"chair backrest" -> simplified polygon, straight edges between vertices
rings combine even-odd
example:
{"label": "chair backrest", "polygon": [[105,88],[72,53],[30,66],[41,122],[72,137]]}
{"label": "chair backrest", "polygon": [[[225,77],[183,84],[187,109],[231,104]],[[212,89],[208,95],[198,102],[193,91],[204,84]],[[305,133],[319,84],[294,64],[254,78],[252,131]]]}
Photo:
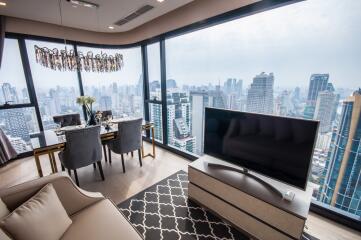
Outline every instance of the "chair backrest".
{"label": "chair backrest", "polygon": [[75,113],[73,114],[69,114],[53,116],[53,121],[56,123],[61,125],[61,127],[69,126],[80,125],[81,123],[80,115],[79,113]]}
{"label": "chair backrest", "polygon": [[118,131],[116,139],[112,142],[112,150],[118,154],[130,152],[141,148],[142,127],[142,123],[143,119],[141,118],[137,118],[139,119],[135,119],[119,122],[118,125]]}
{"label": "chair backrest", "polygon": [[102,121],[103,121],[107,120],[108,116],[112,116],[112,110],[106,110],[102,111]]}
{"label": "chair backrest", "polygon": [[74,169],[86,166],[99,161],[102,159],[102,155],[100,133],[100,126],[93,126],[80,129],[73,130],[67,131],[65,133],[66,140],[65,149],[62,156],[63,160],[63,163],[66,168]]}

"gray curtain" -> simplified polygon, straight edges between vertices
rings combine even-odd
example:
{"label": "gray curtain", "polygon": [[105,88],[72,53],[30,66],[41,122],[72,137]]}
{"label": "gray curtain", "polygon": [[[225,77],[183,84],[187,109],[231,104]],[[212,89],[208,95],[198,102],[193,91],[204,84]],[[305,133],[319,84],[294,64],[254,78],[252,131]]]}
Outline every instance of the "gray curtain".
{"label": "gray curtain", "polygon": [[11,159],[16,157],[17,155],[16,151],[12,145],[11,144],[8,138],[5,134],[1,128],[0,129],[0,166],[4,165],[7,162]]}
{"label": "gray curtain", "polygon": [[1,67],[2,59],[4,43],[5,39],[5,16],[0,15],[0,69]]}

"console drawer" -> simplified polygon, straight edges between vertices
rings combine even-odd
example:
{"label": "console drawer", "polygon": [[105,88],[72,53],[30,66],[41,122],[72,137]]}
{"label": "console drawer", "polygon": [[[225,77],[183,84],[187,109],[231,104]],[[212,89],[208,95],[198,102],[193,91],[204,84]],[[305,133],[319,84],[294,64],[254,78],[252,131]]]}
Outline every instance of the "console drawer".
{"label": "console drawer", "polygon": [[[189,168],[188,175],[189,175],[190,187],[195,188],[194,184],[205,190],[204,192],[209,192],[208,195],[214,195],[234,206],[234,210],[238,208],[252,216],[256,219],[258,219],[286,233],[296,239],[300,239],[304,228],[305,220],[300,218],[285,211],[245,193],[203,173],[192,168]],[[260,224],[267,225],[260,222]],[[210,207],[208,208],[212,209],[214,208]]]}

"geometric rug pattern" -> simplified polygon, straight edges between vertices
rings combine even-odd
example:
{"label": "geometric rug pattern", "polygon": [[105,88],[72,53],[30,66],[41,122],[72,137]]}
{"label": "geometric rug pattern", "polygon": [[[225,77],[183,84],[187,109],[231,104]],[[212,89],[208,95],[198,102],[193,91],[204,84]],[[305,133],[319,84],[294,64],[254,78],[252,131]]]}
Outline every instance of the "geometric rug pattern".
{"label": "geometric rug pattern", "polygon": [[[119,204],[118,207],[123,214],[127,217],[129,221],[139,232],[145,240],[189,240],[193,239],[202,240],[210,239],[219,240],[248,240],[249,238],[218,217],[203,208],[192,201],[188,200],[188,174],[182,170],[176,173]],[[305,234],[302,240],[317,239]]]}

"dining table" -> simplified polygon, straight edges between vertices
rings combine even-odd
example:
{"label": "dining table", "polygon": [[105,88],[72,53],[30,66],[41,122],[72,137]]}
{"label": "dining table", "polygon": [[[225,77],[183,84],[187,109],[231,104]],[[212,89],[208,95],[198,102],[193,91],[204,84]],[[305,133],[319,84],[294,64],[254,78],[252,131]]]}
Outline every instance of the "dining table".
{"label": "dining table", "polygon": [[[65,148],[66,142],[65,131],[87,127],[84,125],[78,125],[76,126],[70,126],[58,129],[45,130],[38,133],[32,135],[30,140],[32,145],[35,162],[39,177],[43,177],[43,173],[40,158],[41,155],[48,155],[52,172],[53,173],[58,172],[57,164],[55,158],[55,152],[61,151]],[[100,136],[101,140],[103,144],[103,148],[105,157],[106,157],[106,149],[105,144],[106,142],[116,138],[118,130],[118,122],[124,121],[128,119],[113,119],[107,127],[101,125]],[[152,137],[152,152],[145,154],[144,151],[143,138],[142,141],[142,146],[141,150],[142,154],[142,158],[150,156],[150,157],[155,158],[155,142],[154,137]],[[152,135],[151,136],[154,136],[154,124],[151,122],[146,122],[146,121],[142,123],[142,131],[151,131]]]}

